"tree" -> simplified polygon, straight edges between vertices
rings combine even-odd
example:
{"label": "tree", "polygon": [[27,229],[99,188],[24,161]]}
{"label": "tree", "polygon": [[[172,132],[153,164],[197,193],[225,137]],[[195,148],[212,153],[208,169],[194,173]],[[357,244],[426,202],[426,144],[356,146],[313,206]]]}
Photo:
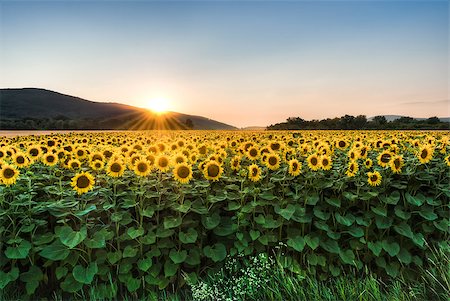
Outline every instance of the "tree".
{"label": "tree", "polygon": [[387,120],[385,116],[375,116],[373,119],[374,122],[379,125],[385,125],[387,122]]}

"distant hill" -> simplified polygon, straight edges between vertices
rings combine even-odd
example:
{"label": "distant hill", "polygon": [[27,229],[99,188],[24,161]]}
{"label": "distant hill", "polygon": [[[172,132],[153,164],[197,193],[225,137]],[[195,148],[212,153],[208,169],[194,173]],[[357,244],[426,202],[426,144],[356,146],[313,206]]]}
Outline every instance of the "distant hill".
{"label": "distant hill", "polygon": [[238,129],[230,125],[203,117],[172,112],[161,115],[157,115],[148,110],[118,103],[110,103],[96,102],[43,89],[33,88],[24,88],[22,89],[0,89],[0,129],[120,129],[186,129],[217,130],[229,130]]}
{"label": "distant hill", "polygon": [[241,128],[241,130],[250,131],[261,131],[266,130],[266,127],[260,126],[251,126],[247,127]]}
{"label": "distant hill", "polygon": [[[380,116],[384,116],[388,122],[390,122],[399,119],[403,117],[407,117],[408,116],[394,115],[382,115]],[[450,117],[441,117],[438,119],[442,122],[450,122]],[[422,121],[427,119],[429,118],[412,118],[415,120]],[[369,120],[367,121],[372,121],[375,116],[367,118]]]}

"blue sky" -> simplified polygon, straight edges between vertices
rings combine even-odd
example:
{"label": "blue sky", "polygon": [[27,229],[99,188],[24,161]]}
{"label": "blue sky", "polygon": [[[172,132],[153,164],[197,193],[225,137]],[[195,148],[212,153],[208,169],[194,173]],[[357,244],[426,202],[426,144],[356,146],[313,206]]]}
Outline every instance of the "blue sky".
{"label": "blue sky", "polygon": [[448,1],[150,1],[0,1],[0,87],[40,87],[96,101],[115,101],[143,107],[156,97],[169,99],[172,110],[211,118],[238,126],[263,125],[282,121],[291,116],[313,119],[341,116],[345,114],[374,116],[380,114],[397,114],[418,117],[449,116],[448,87]]}

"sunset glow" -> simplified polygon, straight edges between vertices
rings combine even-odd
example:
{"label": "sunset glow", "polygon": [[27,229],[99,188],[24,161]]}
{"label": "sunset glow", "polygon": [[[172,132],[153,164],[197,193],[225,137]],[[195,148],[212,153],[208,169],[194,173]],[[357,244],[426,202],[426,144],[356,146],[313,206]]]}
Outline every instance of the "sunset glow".
{"label": "sunset glow", "polygon": [[153,98],[148,102],[147,107],[149,109],[153,112],[160,115],[166,113],[169,109],[170,103],[168,99],[162,98]]}

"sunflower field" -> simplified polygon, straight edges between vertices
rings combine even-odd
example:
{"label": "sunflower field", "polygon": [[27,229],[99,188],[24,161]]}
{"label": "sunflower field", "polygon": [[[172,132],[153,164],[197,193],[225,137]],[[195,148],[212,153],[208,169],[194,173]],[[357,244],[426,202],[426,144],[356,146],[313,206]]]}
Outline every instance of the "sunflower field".
{"label": "sunflower field", "polygon": [[61,290],[70,294],[80,294],[94,283],[103,297],[114,297],[121,292],[143,294],[170,286],[183,287],[186,277],[192,280],[221,265],[227,256],[250,255],[269,253],[280,244],[286,246],[284,266],[293,272],[305,271],[323,280],[345,272],[362,273],[372,272],[381,277],[415,279],[417,268],[425,266],[430,247],[447,245],[450,237],[449,205],[450,193],[450,132],[384,131],[300,131],[292,132],[188,131],[130,132],[78,133],[0,138],[0,289],[10,286],[21,287],[31,296],[37,289]]}

